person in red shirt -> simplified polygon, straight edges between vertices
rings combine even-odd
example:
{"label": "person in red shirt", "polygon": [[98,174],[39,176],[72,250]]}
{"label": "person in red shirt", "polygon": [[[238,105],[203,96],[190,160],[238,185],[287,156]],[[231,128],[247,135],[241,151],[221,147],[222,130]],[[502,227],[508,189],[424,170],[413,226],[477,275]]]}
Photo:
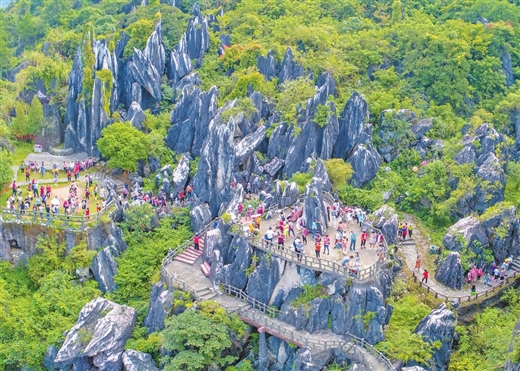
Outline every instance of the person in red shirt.
{"label": "person in red shirt", "polygon": [[90,218],[90,211],[88,207],[85,211],[85,215],[87,220],[91,219]]}
{"label": "person in red shirt", "polygon": [[368,233],[365,231],[363,231],[361,235],[361,249],[366,249],[366,242],[368,238]]}
{"label": "person in red shirt", "polygon": [[194,248],[195,250],[199,250],[199,246],[200,240],[197,234],[196,234],[193,239],[194,244]]}
{"label": "person in red shirt", "polygon": [[284,247],[284,238],[283,233],[278,233],[278,239],[277,237],[278,245],[278,249],[282,249],[283,251]]}
{"label": "person in red shirt", "polygon": [[423,282],[427,284],[428,278],[429,278],[429,274],[427,270],[425,269],[423,273],[422,283]]}

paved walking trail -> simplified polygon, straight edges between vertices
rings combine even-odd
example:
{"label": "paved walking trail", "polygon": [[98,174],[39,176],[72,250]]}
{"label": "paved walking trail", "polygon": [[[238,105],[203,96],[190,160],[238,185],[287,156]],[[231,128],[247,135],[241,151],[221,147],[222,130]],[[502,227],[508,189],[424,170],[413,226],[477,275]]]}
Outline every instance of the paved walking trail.
{"label": "paved walking trail", "polygon": [[[360,270],[374,265],[379,258],[378,252],[379,248],[377,243],[375,249],[370,249],[367,240],[366,249],[361,250],[361,236],[362,230],[357,222],[353,221],[348,224],[344,222],[344,233],[349,237],[351,230],[357,235],[356,250],[354,251],[347,250],[346,256],[355,256],[355,252],[359,253],[360,261]],[[322,236],[322,240],[321,259],[338,263],[338,265],[345,256],[341,249],[335,249],[334,244],[337,227],[330,222],[328,228]],[[260,227],[260,238],[263,238],[270,226],[274,232],[280,231],[277,228],[279,224],[279,209],[275,209],[272,214],[272,218],[266,220],[262,219]],[[304,252],[307,256],[315,257],[314,241],[312,238],[312,233],[310,230],[307,238],[307,242]],[[297,236],[302,242],[302,237],[295,226],[295,230],[296,236],[290,236],[285,238],[284,247],[291,250],[293,242]],[[323,237],[328,234],[331,241],[330,250],[330,254],[325,254],[323,250]],[[241,221],[245,232],[249,231],[248,225],[252,222],[241,217]],[[287,218],[292,208],[284,208],[284,216]],[[273,245],[277,245],[276,234],[273,240]],[[303,203],[297,204],[300,209],[303,207]],[[350,238],[346,246],[350,247]]]}
{"label": "paved walking trail", "polygon": [[301,346],[308,345],[313,353],[332,348],[343,348],[355,361],[365,364],[373,371],[391,371],[395,370],[388,360],[369,345],[362,341],[362,345],[348,341],[343,337],[333,333],[329,330],[318,331],[312,334],[303,330],[298,330],[294,327],[252,307],[249,303],[233,296],[221,294],[217,287],[212,286],[210,280],[203,275],[197,264],[189,265],[173,260],[162,268],[163,277],[169,284],[185,291],[191,291],[198,300],[211,300],[217,302],[230,313],[237,313],[242,320],[258,328],[262,332],[266,332],[272,335]]}
{"label": "paved walking trail", "polygon": [[[411,271],[415,271],[418,276],[422,278],[422,275],[424,268],[429,270],[428,286],[438,293],[452,298],[461,297],[466,297],[471,295],[471,287],[465,284],[461,290],[451,289],[441,284],[435,280],[435,270],[431,267],[425,266],[426,256],[431,245],[431,243],[428,238],[423,235],[413,222],[411,215],[406,215],[404,220],[406,223],[414,225],[413,235],[413,239],[406,239],[406,241],[402,241],[398,249],[401,253],[407,266]],[[477,294],[483,292],[495,286],[498,286],[501,281],[492,282],[491,286],[486,285],[483,276],[480,281],[476,281],[475,285]],[[415,267],[416,259],[420,255],[422,262],[420,272]],[[513,266],[507,271],[507,276],[511,276],[514,272]]]}

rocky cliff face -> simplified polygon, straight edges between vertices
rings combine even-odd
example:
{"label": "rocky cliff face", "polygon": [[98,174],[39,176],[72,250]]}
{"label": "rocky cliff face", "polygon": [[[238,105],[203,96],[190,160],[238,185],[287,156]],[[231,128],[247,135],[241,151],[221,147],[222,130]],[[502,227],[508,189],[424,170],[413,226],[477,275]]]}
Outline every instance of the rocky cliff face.
{"label": "rocky cliff face", "polygon": [[354,174],[351,181],[354,186],[361,187],[374,177],[382,162],[381,157],[372,145],[371,128],[368,122],[368,105],[362,96],[355,92],[349,99],[343,110],[338,122],[339,127],[338,137],[342,139],[333,144],[332,157],[337,158],[342,158],[350,162],[354,170]]}
{"label": "rocky cliff face", "polygon": [[455,224],[449,228],[443,238],[443,244],[447,249],[455,251],[463,251],[466,249],[470,249],[483,259],[483,248],[491,249],[497,262],[503,261],[507,257],[512,255],[517,256],[520,252],[520,244],[518,234],[519,219],[516,216],[516,208],[510,205],[501,203],[491,208],[484,214],[478,218],[472,217],[467,217],[460,220]]}
{"label": "rocky cliff face", "polygon": [[229,190],[231,187],[232,175],[235,159],[235,154],[233,137],[234,129],[234,123],[232,118],[229,125],[221,124],[215,119],[210,124],[208,130],[208,137],[205,142],[201,153],[198,171],[194,178],[194,191],[200,201],[208,203],[212,217],[216,217],[222,204],[225,204],[231,200]]}
{"label": "rocky cliff face", "polygon": [[438,266],[435,273],[435,279],[439,282],[448,287],[453,289],[460,290],[464,282],[464,274],[461,262],[460,255],[458,252],[451,252]]}
{"label": "rocky cliff face", "polygon": [[[505,181],[504,172],[502,161],[507,160],[503,157],[509,152],[505,137],[487,124],[482,124],[473,132],[464,136],[463,141],[463,149],[453,158],[460,164],[470,164],[474,165],[473,170],[479,181],[475,189],[468,192],[461,197],[457,203],[456,216],[460,218],[468,215],[472,212],[482,213],[488,208],[504,200]],[[498,151],[499,146],[503,146],[500,155]]]}
{"label": "rocky cliff face", "polygon": [[66,128],[65,135],[65,148],[73,148],[75,152],[86,152],[90,155],[99,156],[95,143],[100,138],[102,129],[112,122],[110,118],[114,108],[111,104],[113,96],[117,96],[118,84],[117,78],[118,74],[118,67],[117,60],[119,56],[109,51],[106,41],[95,41],[92,29],[84,38],[77,52],[69,78],[69,93],[65,119]]}
{"label": "rocky cliff face", "polygon": [[125,343],[130,336],[136,323],[137,315],[135,309],[117,304],[102,298],[98,298],[87,304],[81,311],[78,320],[74,326],[68,333],[66,339],[55,357],[54,362],[60,368],[72,367],[79,370],[87,369],[92,366],[104,371],[121,370],[123,363],[122,357]]}
{"label": "rocky cliff face", "polygon": [[202,92],[199,87],[190,84],[184,87],[180,96],[171,114],[170,121],[171,125],[166,140],[166,144],[174,151],[180,153],[190,152],[194,156],[200,156],[202,151],[202,146],[208,135],[208,131],[210,122],[215,116],[217,112],[217,97],[218,93],[216,88],[212,88],[209,92]]}
{"label": "rocky cliff face", "polygon": [[[451,350],[455,328],[457,324],[456,316],[453,311],[448,308],[444,302],[438,308],[434,310],[420,322],[415,331],[418,334],[422,336],[423,340],[429,343],[440,342],[440,347],[434,351],[430,365],[426,367],[426,370],[433,371],[444,371],[448,369],[449,362],[451,354]],[[410,364],[409,366],[414,366]]]}

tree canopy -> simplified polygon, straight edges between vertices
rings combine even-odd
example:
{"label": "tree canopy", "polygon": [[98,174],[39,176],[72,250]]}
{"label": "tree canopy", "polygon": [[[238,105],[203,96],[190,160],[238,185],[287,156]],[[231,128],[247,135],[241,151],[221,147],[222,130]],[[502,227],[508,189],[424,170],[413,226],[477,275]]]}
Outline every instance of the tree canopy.
{"label": "tree canopy", "polygon": [[148,157],[150,144],[149,138],[143,133],[135,128],[129,123],[115,123],[103,129],[102,136],[97,142],[98,147],[103,157],[108,158],[107,166],[114,168],[120,168],[124,170],[132,172],[136,170],[138,160],[146,159]]}

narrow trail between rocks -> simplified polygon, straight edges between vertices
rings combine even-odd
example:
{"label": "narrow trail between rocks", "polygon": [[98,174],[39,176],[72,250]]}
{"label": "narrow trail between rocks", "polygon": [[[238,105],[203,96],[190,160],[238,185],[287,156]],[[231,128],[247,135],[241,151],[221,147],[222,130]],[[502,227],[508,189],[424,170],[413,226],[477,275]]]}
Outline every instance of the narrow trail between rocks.
{"label": "narrow trail between rocks", "polygon": [[[486,285],[484,277],[475,282],[476,294],[472,292],[471,287],[465,284],[461,290],[451,289],[437,282],[434,277],[435,271],[428,266],[425,266],[425,257],[428,253],[431,244],[427,237],[423,236],[420,231],[413,222],[411,215],[405,215],[405,222],[414,225],[413,239],[400,240],[398,250],[403,257],[407,267],[411,272],[415,272],[418,282],[434,294],[438,292],[440,298],[445,299],[441,296],[445,296],[449,300],[467,301],[481,297],[492,290],[508,286],[514,282],[517,271],[512,263],[506,274],[508,281],[493,281],[490,286]],[[429,270],[429,276],[427,284],[421,283],[424,267]],[[416,260],[419,255],[422,261],[420,270],[415,269]]]}

